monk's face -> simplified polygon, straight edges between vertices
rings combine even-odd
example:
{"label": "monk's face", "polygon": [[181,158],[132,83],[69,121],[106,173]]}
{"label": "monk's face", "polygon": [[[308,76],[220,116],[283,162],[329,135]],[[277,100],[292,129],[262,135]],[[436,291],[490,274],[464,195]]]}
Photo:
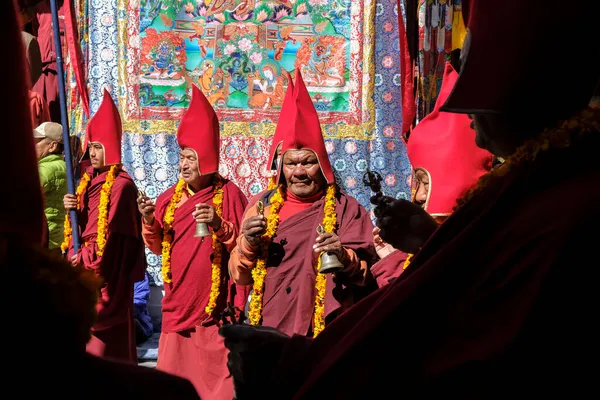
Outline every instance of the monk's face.
{"label": "monk's face", "polygon": [[194,150],[187,148],[180,151],[180,157],[179,166],[181,175],[184,181],[190,186],[194,186],[200,179],[200,174],[197,154]]}
{"label": "monk's face", "polygon": [[422,205],[426,203],[429,191],[429,177],[427,173],[422,170],[418,170],[416,173],[417,184],[418,184],[416,193],[415,194],[415,203]]}
{"label": "monk's face", "polygon": [[89,151],[90,161],[94,169],[101,169],[105,167],[105,163],[104,148],[102,144],[97,142],[91,142],[89,145]]}
{"label": "monk's face", "polygon": [[325,179],[321,171],[316,154],[312,151],[303,149],[301,150],[288,150],[283,156],[283,172],[286,182],[287,188],[295,195],[299,197],[310,197],[322,190],[325,183]]}

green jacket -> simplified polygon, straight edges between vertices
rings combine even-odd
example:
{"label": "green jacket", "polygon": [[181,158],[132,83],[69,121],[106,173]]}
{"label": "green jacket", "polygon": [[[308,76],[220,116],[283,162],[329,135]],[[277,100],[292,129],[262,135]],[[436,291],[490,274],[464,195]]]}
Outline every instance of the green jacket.
{"label": "green jacket", "polygon": [[45,198],[45,214],[48,221],[49,235],[49,249],[59,248],[63,240],[65,212],[63,202],[63,198],[67,191],[66,164],[62,156],[55,154],[51,154],[39,160],[39,171],[41,184]]}

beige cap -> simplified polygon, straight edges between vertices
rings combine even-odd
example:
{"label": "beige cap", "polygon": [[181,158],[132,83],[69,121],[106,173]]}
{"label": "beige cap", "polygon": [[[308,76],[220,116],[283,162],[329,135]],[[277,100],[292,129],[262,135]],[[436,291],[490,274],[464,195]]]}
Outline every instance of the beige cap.
{"label": "beige cap", "polygon": [[62,125],[57,123],[51,122],[44,122],[33,130],[34,138],[44,139],[42,138],[47,138],[51,140],[59,143],[63,143],[63,136]]}

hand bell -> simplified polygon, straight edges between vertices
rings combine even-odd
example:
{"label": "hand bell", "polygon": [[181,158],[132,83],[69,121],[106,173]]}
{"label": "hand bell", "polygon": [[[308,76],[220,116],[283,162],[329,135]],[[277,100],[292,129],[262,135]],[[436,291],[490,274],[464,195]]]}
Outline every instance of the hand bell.
{"label": "hand bell", "polygon": [[[320,255],[321,263],[320,270],[317,272],[325,274],[330,273],[334,273],[342,271],[344,267],[343,265],[339,260],[336,254],[331,252],[324,252]],[[322,225],[317,226],[317,234],[321,235],[326,232]]]}
{"label": "hand bell", "polygon": [[336,254],[328,252],[323,252],[320,257],[321,257],[321,266],[318,273],[328,274],[326,273],[334,273],[342,271],[344,267],[342,263],[339,260]]}
{"label": "hand bell", "polygon": [[208,228],[207,224],[203,222],[197,222],[196,224],[194,237],[199,238],[207,237],[212,235]]}

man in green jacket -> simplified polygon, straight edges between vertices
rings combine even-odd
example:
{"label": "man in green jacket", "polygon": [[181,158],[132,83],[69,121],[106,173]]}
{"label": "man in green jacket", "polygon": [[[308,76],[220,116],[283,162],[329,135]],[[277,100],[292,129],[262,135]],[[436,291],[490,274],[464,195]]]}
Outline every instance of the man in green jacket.
{"label": "man in green jacket", "polygon": [[60,248],[63,238],[63,225],[65,217],[65,211],[63,205],[63,198],[67,191],[66,164],[62,156],[63,148],[62,125],[52,122],[45,122],[38,126],[33,132],[36,143],[36,150],[39,166],[39,172],[41,184],[44,193],[45,201],[45,215],[48,222],[49,238],[48,246],[50,250],[57,249],[56,251],[60,253]]}

